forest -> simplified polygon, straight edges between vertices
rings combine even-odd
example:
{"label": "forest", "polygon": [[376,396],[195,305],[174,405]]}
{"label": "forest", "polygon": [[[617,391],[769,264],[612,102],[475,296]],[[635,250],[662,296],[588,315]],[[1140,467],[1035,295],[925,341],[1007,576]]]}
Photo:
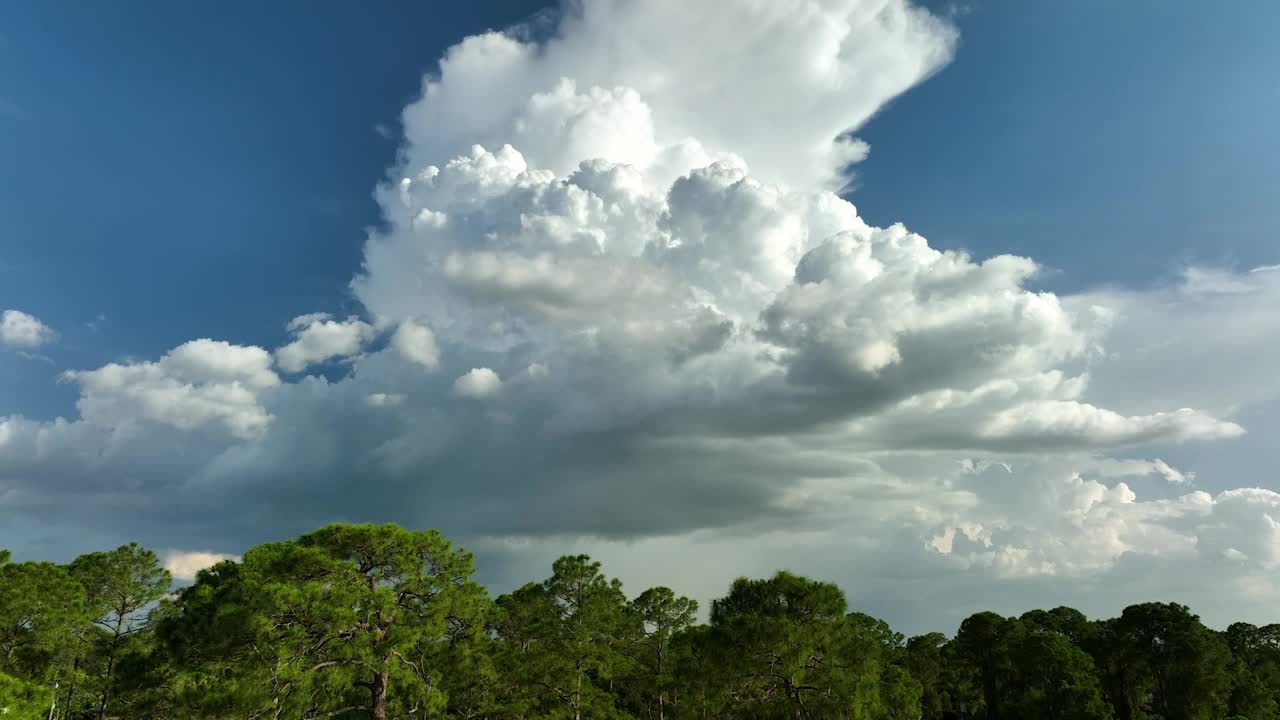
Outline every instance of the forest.
{"label": "forest", "polygon": [[951,638],[937,632],[906,638],[883,621],[849,608],[836,585],[782,572],[764,579],[738,578],[702,619],[696,602],[659,586],[631,596],[586,555],[561,557],[546,578],[494,599],[474,579],[474,558],[435,530],[415,531],[392,525],[335,524],[290,541],[256,545],[238,562],[226,561],[199,573],[194,583],[177,589],[155,553],[136,544],[81,556],[67,565],[16,561],[0,550],[0,715],[6,720],[120,718],[125,720],[387,718],[662,720],[794,719],[905,720],[980,718],[991,720],[1259,720],[1280,717],[1280,625],[1232,624],[1223,631],[1207,628],[1185,605],[1151,602],[1131,605],[1116,618],[1095,621],[1068,607],[1032,610],[1014,618],[983,611],[964,619]]}

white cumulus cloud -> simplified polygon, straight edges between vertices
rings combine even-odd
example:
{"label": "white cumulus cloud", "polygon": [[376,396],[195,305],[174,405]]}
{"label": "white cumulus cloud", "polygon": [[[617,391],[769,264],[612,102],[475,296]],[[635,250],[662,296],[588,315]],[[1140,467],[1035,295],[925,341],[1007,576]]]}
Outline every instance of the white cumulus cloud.
{"label": "white cumulus cloud", "polygon": [[731,153],[742,157],[767,178],[797,187],[839,184],[842,166],[865,155],[865,145],[844,138],[891,99],[930,75],[950,59],[957,33],[946,22],[902,0],[786,0],[774,3],[733,2],[709,4],[662,0],[644,3],[598,0],[567,9],[552,40],[540,45],[498,32],[471,37],[451,49],[424,87],[424,100],[409,107],[404,116],[411,163],[425,165],[454,156],[475,143],[498,148],[505,141],[522,148],[535,166],[565,175],[587,157],[642,166],[663,181]]}
{"label": "white cumulus cloud", "polygon": [[364,344],[374,336],[374,327],[354,317],[338,322],[325,313],[299,316],[290,321],[288,328],[295,337],[293,341],[275,351],[276,362],[287,372],[299,372],[314,364],[338,358],[350,357],[360,352]]}
{"label": "white cumulus cloud", "polygon": [[240,556],[230,554],[204,551],[190,551],[174,550],[165,554],[163,564],[165,569],[169,571],[173,578],[180,581],[193,581],[198,573],[219,563],[229,560],[239,562]]}
{"label": "white cumulus cloud", "polygon": [[456,379],[453,386],[455,393],[462,397],[477,398],[488,397],[497,393],[501,388],[502,382],[498,374],[489,368],[474,368]]}
{"label": "white cumulus cloud", "polygon": [[0,345],[21,349],[33,349],[49,343],[56,339],[57,335],[53,330],[34,316],[15,309],[6,309],[0,315]]}
{"label": "white cumulus cloud", "polygon": [[272,368],[271,356],[265,349],[233,345],[227,342],[202,339],[186,342],[155,362],[113,363],[92,371],[68,371],[64,377],[79,384],[82,392],[78,407],[85,421],[113,430],[139,421],[152,421],[187,431],[211,425],[221,426],[237,438],[249,438],[262,434],[272,418],[260,402],[262,395],[280,383]]}
{"label": "white cumulus cloud", "polygon": [[435,369],[439,364],[439,350],[434,335],[428,327],[417,323],[411,319],[406,319],[400,323],[393,335],[391,341],[392,346],[406,359],[427,369]]}

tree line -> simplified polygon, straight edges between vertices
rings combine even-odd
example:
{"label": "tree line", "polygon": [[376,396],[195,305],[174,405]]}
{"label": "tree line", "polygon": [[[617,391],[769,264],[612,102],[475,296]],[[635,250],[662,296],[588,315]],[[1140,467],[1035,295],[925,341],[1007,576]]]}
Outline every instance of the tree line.
{"label": "tree line", "polygon": [[836,585],[782,572],[766,579],[737,579],[700,624],[697,603],[659,586],[630,597],[586,555],[561,557],[546,578],[492,600],[473,577],[474,559],[435,530],[413,531],[393,525],[336,524],[289,541],[258,545],[237,562],[227,561],[200,572],[194,583],[171,593],[171,579],[154,553],[135,544],[79,557],[69,565],[12,561],[0,551],[0,713],[6,720],[120,718],[131,720],[318,720],[322,718],[455,718],[461,720],[811,720],[936,720],[965,717],[992,720],[1203,720],[1280,718],[1280,625],[1232,624],[1224,633],[1208,628],[1187,607],[1171,603],[1134,604],[1115,619],[1091,620],[1070,607],[1031,611],[1014,618],[983,611],[964,619],[953,638],[935,633],[906,638],[883,621],[850,609]]}

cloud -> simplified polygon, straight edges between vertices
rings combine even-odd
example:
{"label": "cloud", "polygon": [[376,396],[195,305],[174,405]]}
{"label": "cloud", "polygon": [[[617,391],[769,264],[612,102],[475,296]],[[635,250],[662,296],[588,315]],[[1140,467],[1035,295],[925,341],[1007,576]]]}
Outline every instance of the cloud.
{"label": "cloud", "polygon": [[1214,499],[1212,512],[1197,527],[1200,539],[1196,549],[1208,560],[1228,560],[1234,563],[1248,565],[1264,572],[1280,569],[1280,493],[1261,488],[1240,488],[1222,492]]}
{"label": "cloud", "polygon": [[[808,481],[790,499],[809,507],[804,524],[760,523],[732,532],[707,530],[620,541],[570,537],[492,539],[473,544],[484,566],[498,564],[490,579],[511,582],[529,574],[522,568],[545,567],[561,552],[588,552],[628,581],[631,592],[653,584],[671,584],[700,598],[716,598],[739,575],[763,575],[783,567],[841,583],[855,606],[887,618],[906,632],[952,631],[966,615],[981,608],[1016,614],[1031,608],[1070,604],[1095,617],[1112,616],[1138,599],[1154,597],[1190,603],[1215,627],[1239,620],[1266,621],[1279,588],[1272,578],[1277,493],[1268,490],[1194,491],[1165,497],[1141,495],[1131,487],[1150,475],[1134,465],[1118,484],[1117,468],[1086,456],[955,463],[939,454],[901,456],[861,468],[859,481]],[[678,554],[680,563],[665,561]]]}
{"label": "cloud", "polygon": [[475,142],[491,148],[510,141],[537,166],[565,175],[587,157],[646,166],[656,179],[667,181],[728,153],[745,157],[757,173],[794,187],[842,184],[841,169],[866,151],[860,143],[842,140],[888,101],[935,72],[951,58],[957,33],[948,23],[900,0],[835,0],[819,3],[723,3],[714,7],[668,0],[641,4],[606,0],[567,6],[549,40],[542,44],[495,32],[471,37],[449,50],[423,89],[424,98],[403,113],[409,164],[423,166],[463,152]]}
{"label": "cloud", "polygon": [[[1239,489],[1273,477],[1226,477],[1176,460],[1185,447],[1257,441],[1238,412],[1280,390],[1256,358],[1274,356],[1279,273],[1194,270],[1169,286],[1060,295],[1038,289],[1034,258],[942,251],[904,225],[871,227],[835,189],[867,149],[851,135],[887,102],[944,65],[956,41],[950,25],[900,0],[837,0],[783,4],[596,1],[566,6],[547,33],[475,35],[451,49],[404,113],[403,153],[376,196],[386,223],[371,231],[351,286],[361,312],[344,320],[309,314],[289,323],[290,340],[275,351],[209,339],[184,343],[160,358],[67,372],[80,391],[79,417],[45,422],[16,416],[0,419],[0,544],[75,542],[43,528],[75,517],[81,538],[140,533],[156,547],[240,547],[343,519],[441,527],[481,553],[486,578],[501,588],[539,574],[529,564],[575,548],[599,554],[631,583],[666,581],[706,599],[737,575],[787,568],[844,581],[857,603],[913,630],[998,600],[1001,609],[1074,601],[1101,612],[1140,597],[1196,598],[1213,618],[1274,607],[1274,492]],[[293,376],[335,358],[346,364],[340,377]],[[1202,591],[1206,577],[1235,595]]]}
{"label": "cloud", "polygon": [[[404,220],[368,243],[364,274],[354,280],[355,291],[372,315],[394,322],[425,322],[438,329],[432,342],[491,355],[488,367],[503,375],[534,361],[552,369],[547,382],[512,392],[533,403],[548,384],[560,387],[546,427],[560,433],[657,425],[701,432],[803,433],[834,423],[849,423],[846,437],[892,446],[1008,449],[1105,448],[1163,439],[1211,439],[1239,435],[1241,427],[1192,409],[1125,416],[1079,398],[1111,316],[1096,307],[1066,307],[1059,297],[1025,288],[1038,268],[1030,259],[1002,255],[979,262],[961,253],[939,251],[902,226],[875,229],[859,219],[853,206],[826,191],[793,192],[752,179],[738,166],[720,163],[692,171],[666,188],[651,188],[635,169],[595,158],[566,177],[531,168],[521,153],[509,145],[493,153],[477,146],[464,155],[415,173],[383,197],[390,215]],[[889,433],[882,428],[909,423],[934,432]]]}
{"label": "cloud", "polygon": [[[1090,393],[1107,400],[1113,407],[1128,412],[1151,412],[1157,410],[1156,402],[1172,402],[1216,413],[1236,413],[1280,397],[1280,378],[1258,359],[1280,354],[1280,314],[1271,310],[1280,300],[1280,272],[1265,270],[1240,272],[1217,268],[1188,269],[1180,282],[1144,291],[1109,289],[1083,293],[1071,299],[1072,306],[1099,305],[1110,308],[1115,319],[1105,347],[1106,363],[1100,363],[1091,376]],[[1215,377],[1212,385],[1201,381],[1208,371]]]}
{"label": "cloud", "polygon": [[421,325],[409,318],[400,323],[392,337],[391,344],[404,358],[426,369],[435,369],[439,364],[439,352],[434,335],[428,327]]}
{"label": "cloud", "polygon": [[1195,481],[1195,472],[1185,472],[1171,466],[1162,459],[1157,458],[1152,460],[1134,459],[1101,459],[1097,461],[1097,471],[1100,477],[1106,478],[1127,477],[1150,475],[1160,475],[1170,484],[1179,485],[1190,484]]}
{"label": "cloud", "polygon": [[297,373],[312,365],[337,358],[347,358],[360,352],[362,347],[375,334],[372,326],[354,317],[341,321],[332,320],[329,315],[321,313],[295,317],[288,325],[288,330],[296,337],[293,341],[275,351],[275,360],[285,372]]}
{"label": "cloud", "polygon": [[52,329],[33,316],[15,309],[6,309],[0,315],[0,345],[21,349],[33,349],[51,343],[56,339],[57,335]]}
{"label": "cloud", "polygon": [[187,551],[175,550],[165,553],[163,567],[168,570],[174,579],[180,581],[193,581],[199,571],[206,569],[224,561],[230,560],[239,562],[240,557],[236,555],[204,551]]}
{"label": "cloud", "polygon": [[1002,411],[980,430],[981,434],[994,438],[1058,442],[1073,444],[1091,441],[1099,443],[1130,444],[1158,439],[1176,440],[1233,438],[1244,434],[1244,428],[1235,423],[1219,420],[1187,408],[1171,412],[1164,412],[1141,416],[1125,416],[1087,404],[1060,402],[1024,405]]}
{"label": "cloud", "polygon": [[372,407],[386,407],[399,405],[405,400],[405,396],[401,394],[387,393],[371,393],[366,398],[367,403]]}
{"label": "cloud", "polygon": [[272,418],[261,403],[262,396],[280,383],[271,366],[271,355],[261,348],[238,346],[226,342],[201,339],[185,343],[155,362],[113,363],[92,371],[67,371],[64,377],[81,385],[81,397],[77,405],[83,420],[111,431],[141,421],[150,421],[188,431],[210,426],[220,426],[236,438],[245,439],[262,435]]}
{"label": "cloud", "polygon": [[488,368],[474,368],[456,379],[453,386],[454,392],[460,396],[478,399],[488,397],[497,393],[501,388],[502,382],[497,373]]}

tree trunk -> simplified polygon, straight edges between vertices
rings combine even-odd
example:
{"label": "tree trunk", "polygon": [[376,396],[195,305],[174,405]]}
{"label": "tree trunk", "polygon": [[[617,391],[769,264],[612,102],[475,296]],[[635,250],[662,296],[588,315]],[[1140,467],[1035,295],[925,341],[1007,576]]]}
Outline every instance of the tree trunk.
{"label": "tree trunk", "polygon": [[387,701],[386,701],[388,681],[388,670],[385,663],[383,668],[375,677],[370,687],[371,695],[371,700],[370,711],[371,717],[377,720],[384,720],[387,716]]}
{"label": "tree trunk", "polygon": [[114,666],[114,662],[121,636],[122,636],[126,613],[122,610],[118,613],[114,636],[111,643],[101,701],[96,716],[97,720],[105,720]]}
{"label": "tree trunk", "polygon": [[999,720],[1001,715],[999,706],[1000,700],[995,666],[993,662],[989,660],[984,664],[983,673],[983,687],[986,704],[985,716],[987,720]]}
{"label": "tree trunk", "polygon": [[111,677],[113,671],[115,651],[113,646],[108,658],[108,664],[105,678],[106,678],[100,703],[95,717],[99,720],[105,720],[107,703],[109,698]]}
{"label": "tree trunk", "polygon": [[[661,684],[663,675],[663,660],[662,645],[659,644],[656,656],[656,676]],[[664,716],[665,694],[665,688],[659,687],[658,706],[659,711],[658,716],[659,720],[665,720]]]}
{"label": "tree trunk", "polygon": [[69,686],[66,695],[66,700],[60,716],[66,719],[72,705],[76,683],[76,676],[78,672],[80,664],[80,657],[78,656],[74,659],[72,674],[69,682]]}
{"label": "tree trunk", "polygon": [[577,663],[577,672],[575,680],[574,705],[574,720],[581,720],[581,712],[580,708],[581,698],[582,670],[582,663],[580,659]]}

